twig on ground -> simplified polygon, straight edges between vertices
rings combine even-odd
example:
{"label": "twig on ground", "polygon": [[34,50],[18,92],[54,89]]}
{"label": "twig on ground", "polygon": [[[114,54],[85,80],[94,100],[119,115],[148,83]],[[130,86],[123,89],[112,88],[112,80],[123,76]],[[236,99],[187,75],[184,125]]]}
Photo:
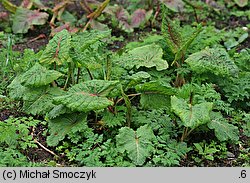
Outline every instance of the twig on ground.
{"label": "twig on ground", "polygon": [[36,143],[42,148],[46,151],[55,156],[57,156],[55,153],[47,148],[38,141],[35,139],[34,140],[35,144]]}

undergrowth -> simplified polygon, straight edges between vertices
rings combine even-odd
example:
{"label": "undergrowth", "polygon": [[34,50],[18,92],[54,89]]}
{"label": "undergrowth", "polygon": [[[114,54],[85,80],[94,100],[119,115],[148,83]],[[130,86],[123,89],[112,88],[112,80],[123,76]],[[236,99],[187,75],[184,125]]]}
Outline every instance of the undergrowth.
{"label": "undergrowth", "polygon": [[[123,49],[116,52],[107,49],[114,39],[111,30],[92,30],[79,33],[73,33],[64,29],[54,35],[45,48],[36,53],[32,50],[26,49],[23,53],[13,52],[6,44],[1,53],[1,76],[3,80],[3,85],[0,89],[0,102],[5,105],[14,101],[26,115],[33,116],[37,119],[44,119],[44,122],[31,118],[10,118],[0,122],[0,158],[0,166],[43,166],[29,161],[24,155],[28,148],[33,148],[40,144],[31,131],[39,124],[47,125],[49,130],[42,134],[46,139],[47,146],[46,150],[53,149],[54,162],[58,162],[62,159],[66,159],[69,164],[76,166],[123,166],[127,167],[140,166],[154,167],[159,166],[182,166],[181,161],[190,160],[203,167],[205,162],[211,162],[218,159],[226,160],[230,158],[249,161],[249,117],[250,79],[249,56],[250,50],[246,48],[237,52],[234,48],[245,40],[246,32],[242,34],[238,29],[232,32],[217,29],[213,26],[200,24],[184,25],[170,18],[168,7],[161,5],[162,15],[161,34],[152,33],[139,42],[133,42],[126,45]],[[234,154],[229,146],[240,147],[240,154]],[[241,136],[247,139],[242,143]],[[250,166],[246,162],[241,166]]]}

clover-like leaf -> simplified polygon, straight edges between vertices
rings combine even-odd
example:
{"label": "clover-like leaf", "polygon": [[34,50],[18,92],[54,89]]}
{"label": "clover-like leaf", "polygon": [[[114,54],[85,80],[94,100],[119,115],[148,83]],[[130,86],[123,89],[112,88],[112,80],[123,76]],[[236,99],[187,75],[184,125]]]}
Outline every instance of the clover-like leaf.
{"label": "clover-like leaf", "polygon": [[15,12],[12,29],[14,33],[27,33],[30,28],[34,25],[41,25],[45,24],[49,16],[48,14],[44,12],[40,12],[35,10],[31,10],[23,8],[17,8],[16,12]]}
{"label": "clover-like leaf", "polygon": [[223,117],[221,113],[217,112],[213,112],[211,115],[212,120],[207,124],[210,129],[214,129],[216,137],[221,141],[231,140],[235,142],[238,141],[239,137],[239,132],[237,127],[233,125],[228,123],[228,121],[224,118]]}
{"label": "clover-like leaf", "polygon": [[86,129],[88,129],[87,120],[87,114],[85,113],[80,114],[74,113],[70,113],[72,114],[65,114],[58,117],[54,119],[49,120],[49,123],[48,123],[50,135],[47,139],[47,142],[49,146],[54,146],[58,145],[59,142],[64,139],[67,134],[71,132],[75,132],[79,130]]}
{"label": "clover-like leaf", "polygon": [[224,76],[233,75],[237,75],[238,73],[238,68],[235,64],[231,59],[228,54],[224,49],[218,48],[213,48],[209,49],[205,49],[199,52],[197,52],[191,55],[185,60],[190,66],[193,71],[199,74],[204,73],[210,72],[216,75]]}
{"label": "clover-like leaf", "polygon": [[63,63],[68,61],[69,57],[69,51],[71,47],[71,37],[70,33],[66,30],[63,30],[58,33],[51,39],[43,52],[42,56],[40,58],[40,63],[50,64],[53,63],[60,65]]}
{"label": "clover-like leaf", "polygon": [[146,68],[156,67],[156,70],[160,71],[168,68],[168,62],[162,59],[163,54],[163,50],[162,49],[159,45],[153,44],[150,45],[147,45],[140,47],[135,48],[122,56],[121,61],[125,68],[130,69],[131,69],[135,66],[137,69],[141,67],[148,67]]}
{"label": "clover-like leaf", "polygon": [[182,98],[180,99],[175,96],[172,96],[171,99],[171,107],[174,113],[178,116],[179,116],[185,127],[189,127],[193,129],[203,124],[205,124],[209,122],[210,120],[210,114],[212,110],[213,103],[208,102],[204,102],[199,104],[194,105],[189,104],[183,99]]}
{"label": "clover-like leaf", "polygon": [[37,63],[36,64],[22,75],[20,80],[22,85],[27,86],[37,87],[47,85],[53,81],[57,79],[61,76],[64,75],[59,72],[54,70],[48,70],[44,67]]}
{"label": "clover-like leaf", "polygon": [[73,86],[65,95],[57,97],[54,98],[54,101],[59,104],[63,104],[64,105],[72,110],[76,111],[87,112],[93,110],[97,110],[106,108],[108,106],[113,104],[113,102],[104,96],[107,96],[112,89],[117,85],[118,81],[114,81],[94,80],[90,80],[92,81],[88,81]]}
{"label": "clover-like leaf", "polygon": [[154,148],[152,142],[155,138],[155,135],[154,135],[152,130],[148,125],[144,125],[139,128],[135,131],[130,128],[126,127],[120,128],[119,133],[116,137],[117,146],[118,150],[122,153],[127,152],[128,156],[133,162],[133,163],[137,165],[141,165],[145,162],[146,158],[150,156]]}

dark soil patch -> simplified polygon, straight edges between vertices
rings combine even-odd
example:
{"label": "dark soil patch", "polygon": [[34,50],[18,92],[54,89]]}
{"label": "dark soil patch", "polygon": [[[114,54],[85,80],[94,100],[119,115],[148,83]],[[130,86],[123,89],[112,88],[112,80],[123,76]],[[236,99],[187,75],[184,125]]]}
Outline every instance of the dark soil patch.
{"label": "dark soil patch", "polygon": [[39,27],[38,28],[37,26],[35,30],[31,30],[25,35],[24,39],[25,41],[18,43],[13,46],[13,50],[15,51],[19,51],[23,52],[23,50],[29,48],[29,49],[33,49],[36,53],[37,52],[47,45],[49,41],[50,37],[49,38],[50,32],[50,27],[47,25]]}
{"label": "dark soil patch", "polygon": [[[31,148],[23,152],[27,157],[30,161],[35,162],[50,162],[48,161],[53,160],[53,155],[47,151],[42,148],[38,145],[38,147],[36,148]],[[31,134],[32,132],[33,134],[33,138],[35,139],[44,146],[46,147],[47,146],[46,142],[46,138],[41,134],[46,130],[46,127],[44,125],[38,124],[40,125],[37,125],[33,133],[32,130],[34,129],[31,129]]]}
{"label": "dark soil patch", "polygon": [[0,121],[4,121],[10,117],[11,116],[15,117],[24,116],[24,114],[23,114],[12,109],[13,110],[5,109],[3,110],[1,110],[0,113]]}

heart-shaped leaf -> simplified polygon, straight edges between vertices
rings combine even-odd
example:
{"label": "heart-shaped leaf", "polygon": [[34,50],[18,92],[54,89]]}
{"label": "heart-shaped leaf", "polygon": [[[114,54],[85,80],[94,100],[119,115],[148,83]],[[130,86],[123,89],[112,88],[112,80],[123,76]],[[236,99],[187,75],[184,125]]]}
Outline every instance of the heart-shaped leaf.
{"label": "heart-shaped leaf", "polygon": [[141,165],[145,162],[146,158],[150,156],[154,148],[152,142],[155,138],[155,134],[154,136],[152,129],[147,125],[144,125],[135,131],[130,128],[126,127],[120,128],[119,133],[116,137],[117,146],[118,150],[122,153],[127,152],[128,156],[133,162],[133,163],[137,165]]}
{"label": "heart-shaped leaf", "polygon": [[147,45],[135,48],[122,56],[120,60],[121,64],[123,64],[125,68],[130,69],[131,69],[135,66],[137,69],[141,67],[148,67],[146,68],[156,67],[156,70],[160,71],[168,68],[168,62],[162,59],[163,53],[163,52],[162,48],[158,45],[154,44],[149,44],[151,45]]}
{"label": "heart-shaped leaf", "polygon": [[210,121],[210,113],[212,110],[212,108],[213,104],[209,102],[205,102],[198,104],[194,105],[189,104],[183,99],[182,98],[180,99],[175,96],[172,96],[171,99],[171,107],[174,113],[178,116],[179,116],[185,127],[189,127],[193,129],[203,124],[205,124]]}

